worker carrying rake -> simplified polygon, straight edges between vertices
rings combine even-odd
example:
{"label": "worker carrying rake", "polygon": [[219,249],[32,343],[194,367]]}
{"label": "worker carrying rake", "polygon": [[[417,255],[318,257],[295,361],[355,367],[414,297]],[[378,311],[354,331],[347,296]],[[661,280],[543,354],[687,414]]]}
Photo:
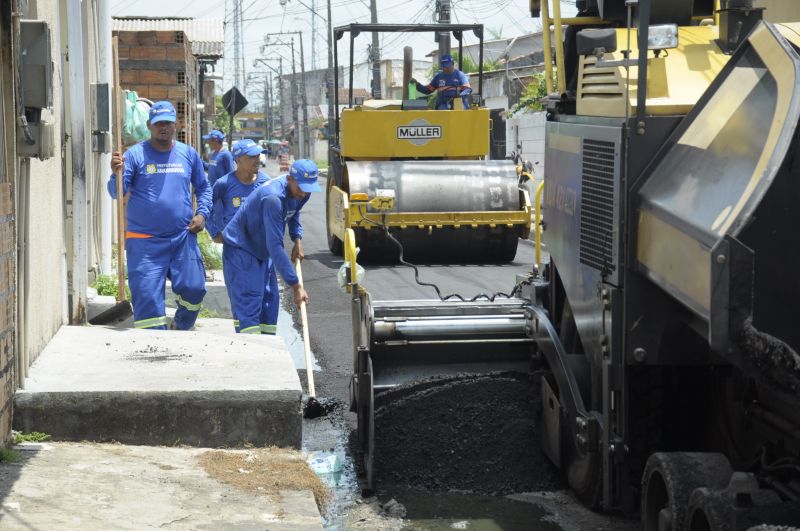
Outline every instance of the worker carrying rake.
{"label": "worker carrying rake", "polygon": [[[224,245],[223,268],[234,320],[239,322],[237,332],[255,334],[260,333],[274,335],[277,330],[277,322],[280,304],[276,270],[293,290],[295,304],[299,307],[308,300],[308,296],[293,266],[293,262],[302,260],[304,256],[302,242],[303,230],[300,221],[300,211],[310,198],[310,193],[319,191],[317,166],[312,160],[300,159],[293,163],[288,173],[269,181],[251,194],[223,230]],[[289,256],[284,249],[284,235],[288,225],[289,237],[295,242]]]}

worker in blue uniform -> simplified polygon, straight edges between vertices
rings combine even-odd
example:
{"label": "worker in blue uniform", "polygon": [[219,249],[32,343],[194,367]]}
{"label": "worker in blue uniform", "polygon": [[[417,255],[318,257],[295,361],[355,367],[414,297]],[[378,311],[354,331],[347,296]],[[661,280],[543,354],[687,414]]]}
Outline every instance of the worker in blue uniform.
{"label": "worker in blue uniform", "polygon": [[440,61],[441,71],[437,73],[428,85],[424,85],[412,78],[411,82],[415,83],[418,91],[425,94],[437,93],[437,109],[442,110],[453,109],[453,99],[460,96],[465,107],[467,105],[466,98],[472,91],[468,78],[464,73],[455,68],[453,58],[449,53],[441,56]]}
{"label": "worker in blue uniform", "polygon": [[[320,190],[317,180],[318,169],[315,163],[306,159],[300,159],[293,163],[288,174],[272,179],[252,193],[223,230],[225,244],[223,256],[223,269],[234,316],[239,320],[239,333],[276,334],[280,300],[278,290],[276,270],[292,289],[294,302],[298,306],[303,302],[307,302],[308,297],[295,272],[293,262],[304,258],[302,243],[303,230],[300,221],[300,212],[312,193]],[[290,238],[295,242],[290,257],[284,250],[284,236],[287,226]],[[269,278],[265,289],[263,278]]]}
{"label": "worker in blue uniform", "polygon": [[232,154],[236,162],[236,169],[216,180],[212,187],[212,209],[211,218],[206,225],[206,229],[216,243],[223,243],[222,231],[251,193],[270,179],[268,175],[260,171],[260,154],[267,152],[250,139],[245,139],[234,144]]}
{"label": "worker in blue uniform", "polygon": [[[213,186],[211,218],[205,226],[214,241],[218,243],[223,243],[222,231],[238,210],[245,202],[250,194],[268,181],[271,177],[259,171],[260,163],[260,156],[265,150],[251,140],[245,139],[234,144],[232,154],[236,161],[236,170],[219,178]],[[224,267],[223,272],[227,287],[236,281],[229,277],[229,270]],[[238,332],[239,324],[237,315],[233,313],[234,327]],[[264,286],[268,289],[269,275],[263,277]],[[223,246],[223,257],[225,251]]]}
{"label": "worker in blue uniform", "polygon": [[[164,329],[168,326],[164,298],[166,279],[170,279],[178,308],[170,328],[188,330],[194,326],[205,292],[205,271],[195,235],[202,230],[209,215],[211,203],[211,188],[204,173],[201,157],[192,147],[174,140],[176,115],[173,105],[167,101],[158,101],[151,107],[147,124],[152,138],[133,146],[123,155],[114,152],[111,162],[112,171],[122,168],[122,188],[127,201],[127,222],[126,245],[128,277],[134,312],[134,327],[146,329]],[[116,175],[112,174],[108,184],[108,192],[116,199]],[[197,209],[193,210],[192,187],[197,201]]]}
{"label": "worker in blue uniform", "polygon": [[203,139],[207,144],[211,151],[206,167],[208,174],[208,180],[212,187],[218,178],[228,174],[234,170],[234,160],[231,152],[223,148],[224,134],[218,130],[213,130],[208,134],[203,136]]}

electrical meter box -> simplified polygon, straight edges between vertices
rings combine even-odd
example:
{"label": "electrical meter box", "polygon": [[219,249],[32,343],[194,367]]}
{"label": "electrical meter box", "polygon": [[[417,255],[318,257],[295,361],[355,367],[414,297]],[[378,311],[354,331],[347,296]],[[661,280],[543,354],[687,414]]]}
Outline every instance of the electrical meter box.
{"label": "electrical meter box", "polygon": [[38,20],[20,20],[20,66],[23,89],[23,100],[25,108],[33,108],[44,109],[52,106],[52,82],[53,68],[51,56],[51,35],[49,26],[47,22]]}
{"label": "electrical meter box", "polygon": [[17,138],[17,155],[21,157],[26,157],[37,158],[41,160],[45,160],[54,156],[55,148],[54,124],[43,120],[43,121],[28,124],[28,128],[32,143],[23,132],[18,131]]}

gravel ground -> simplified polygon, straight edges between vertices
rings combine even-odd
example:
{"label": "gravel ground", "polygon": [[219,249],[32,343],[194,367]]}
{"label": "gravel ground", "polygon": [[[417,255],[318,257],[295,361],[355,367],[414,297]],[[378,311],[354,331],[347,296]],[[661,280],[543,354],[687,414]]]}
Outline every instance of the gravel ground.
{"label": "gravel ground", "polygon": [[538,418],[541,407],[538,379],[525,375],[496,374],[439,379],[393,389],[376,397],[375,468],[379,485],[384,482],[429,490],[458,491],[480,494],[497,495],[564,488],[562,474],[547,460],[538,443]]}

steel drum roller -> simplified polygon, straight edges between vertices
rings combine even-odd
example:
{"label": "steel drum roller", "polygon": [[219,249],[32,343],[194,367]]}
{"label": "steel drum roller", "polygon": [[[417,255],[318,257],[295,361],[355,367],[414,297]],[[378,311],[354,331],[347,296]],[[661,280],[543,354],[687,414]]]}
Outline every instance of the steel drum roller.
{"label": "steel drum roller", "polygon": [[371,197],[375,196],[378,190],[386,189],[395,191],[395,212],[454,212],[509,211],[520,210],[518,179],[514,165],[507,161],[449,161],[423,161],[347,162],[345,172],[350,194],[366,193]]}
{"label": "steel drum roller", "polygon": [[[376,196],[379,190],[393,190],[395,198],[395,208],[388,214],[431,213],[507,212],[522,210],[515,166],[507,161],[467,160],[463,161],[443,160],[436,161],[347,161],[343,180],[349,194],[365,193],[370,197]],[[393,229],[392,232],[403,245],[405,257],[413,261],[451,260],[455,259],[504,262],[512,260],[516,253],[520,228],[498,224],[494,227],[483,225],[473,227],[465,223],[460,228],[446,226],[430,230],[417,228],[412,223],[407,229]],[[357,230],[357,239],[366,259],[387,257],[397,251],[385,241],[381,230]]]}

